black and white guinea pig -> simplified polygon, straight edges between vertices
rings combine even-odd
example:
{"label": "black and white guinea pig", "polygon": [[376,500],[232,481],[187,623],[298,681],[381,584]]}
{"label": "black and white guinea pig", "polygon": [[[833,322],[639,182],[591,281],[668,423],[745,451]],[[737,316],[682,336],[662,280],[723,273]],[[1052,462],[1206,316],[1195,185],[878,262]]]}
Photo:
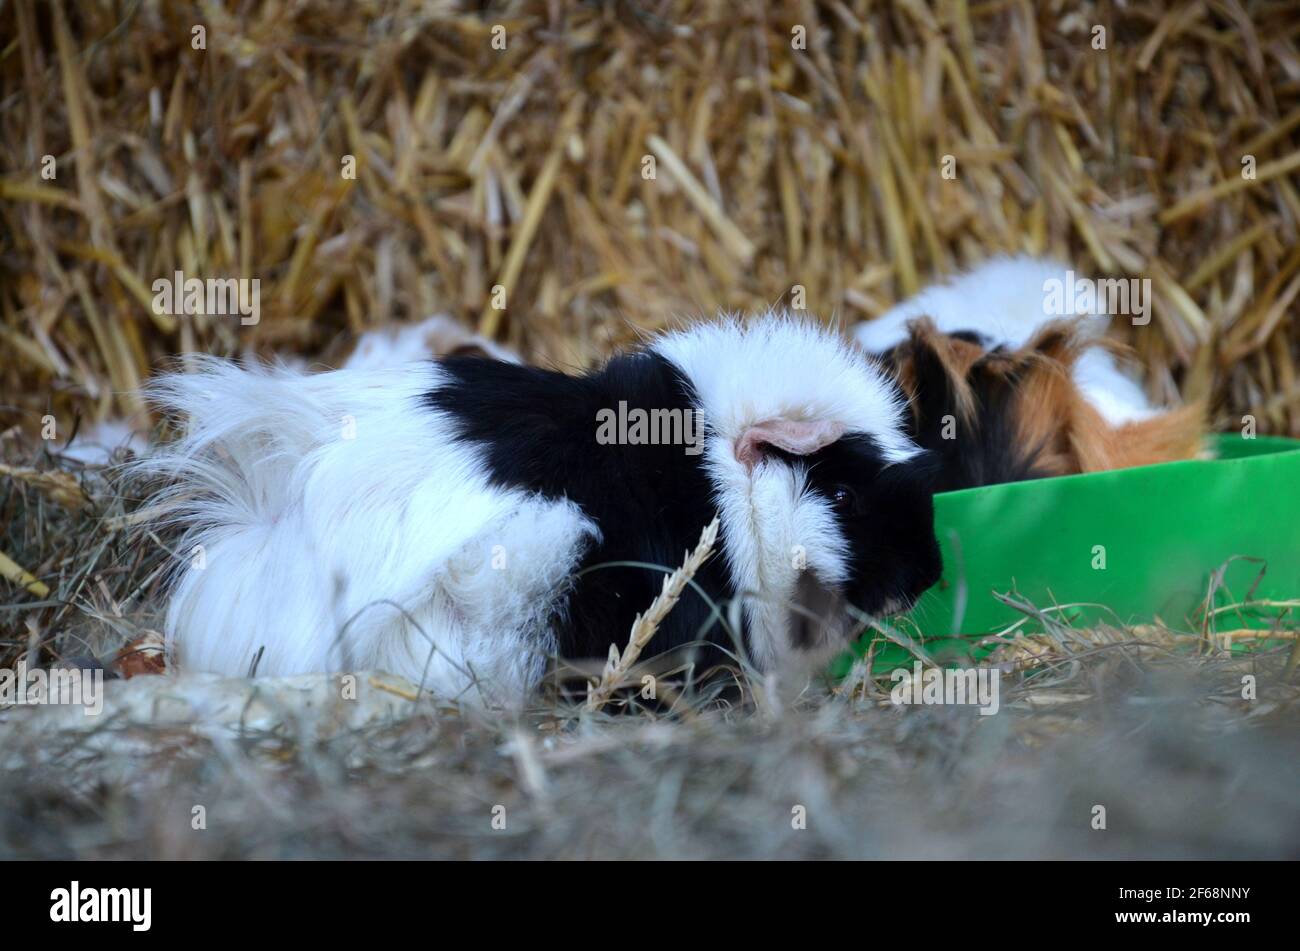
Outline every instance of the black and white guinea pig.
{"label": "black and white guinea pig", "polygon": [[[787,316],[771,315],[750,321],[720,320],[670,332],[581,376],[475,357],[316,373],[201,358],[194,372],[162,376],[150,395],[178,423],[182,437],[138,463],[145,473],[168,478],[154,501],[186,530],[165,619],[168,644],[181,669],[266,676],[383,667],[450,697],[517,705],[542,678],[549,656],[604,658],[661,590],[664,572],[643,567],[599,567],[624,561],[675,568],[715,516],[720,516],[720,551],[694,579],[720,605],[742,598],[744,649],[760,671],[839,646],[858,627],[847,604],[871,616],[906,608],[941,575],[931,499],[932,459],[905,434],[905,398],[887,373],[832,331]],[[643,657],[696,641],[732,646],[700,593],[689,589],[655,634]]]}

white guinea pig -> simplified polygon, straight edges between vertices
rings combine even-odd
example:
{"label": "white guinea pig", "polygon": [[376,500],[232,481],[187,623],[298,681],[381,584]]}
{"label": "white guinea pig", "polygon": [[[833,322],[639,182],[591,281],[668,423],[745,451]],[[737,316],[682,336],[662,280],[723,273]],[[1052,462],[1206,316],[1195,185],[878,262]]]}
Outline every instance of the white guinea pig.
{"label": "white guinea pig", "polygon": [[[721,556],[707,561],[694,580],[715,604],[743,599],[743,647],[758,670],[840,645],[857,627],[849,605],[873,616],[906,607],[940,576],[931,497],[934,461],[905,434],[905,401],[897,385],[866,356],[820,325],[774,314],[747,322],[721,319],[663,335],[578,377],[474,356],[320,373],[201,359],[195,372],[166,375],[151,385],[151,396],[180,426],[182,437],[137,464],[141,472],[167,479],[154,501],[186,530],[165,620],[168,643],[180,668],[244,676],[385,668],[450,697],[515,705],[541,680],[549,656],[604,658],[661,589],[664,572],[639,565],[677,566],[715,516],[720,517]],[[691,588],[663,622],[643,657],[699,641],[706,652],[730,643],[705,598]]]}

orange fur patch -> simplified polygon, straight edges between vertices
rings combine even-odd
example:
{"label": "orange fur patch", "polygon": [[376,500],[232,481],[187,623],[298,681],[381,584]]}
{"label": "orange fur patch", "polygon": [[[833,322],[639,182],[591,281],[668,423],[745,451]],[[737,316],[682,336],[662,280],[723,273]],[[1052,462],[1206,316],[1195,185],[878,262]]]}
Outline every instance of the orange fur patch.
{"label": "orange fur patch", "polygon": [[1112,427],[1105,422],[1091,405],[1082,400],[1073,426],[1072,443],[1081,472],[1103,471],[1194,458],[1201,452],[1205,431],[1205,407],[1201,404],[1193,404],[1162,413],[1149,419]]}
{"label": "orange fur patch", "polygon": [[1036,470],[1051,475],[1078,474],[1193,458],[1201,452],[1205,429],[1206,407],[1198,404],[1174,409],[1145,420],[1114,427],[1107,422],[1078,389],[1071,374],[1076,360],[1087,347],[1100,346],[1113,351],[1121,349],[1111,341],[1083,341],[1069,322],[1048,323],[1022,348],[1012,351],[988,351],[974,343],[939,332],[930,320],[924,318],[911,322],[909,339],[894,354],[899,380],[917,412],[918,360],[932,361],[941,367],[960,420],[978,425],[984,408],[979,406],[976,383],[1012,394],[1012,416],[1019,443]]}

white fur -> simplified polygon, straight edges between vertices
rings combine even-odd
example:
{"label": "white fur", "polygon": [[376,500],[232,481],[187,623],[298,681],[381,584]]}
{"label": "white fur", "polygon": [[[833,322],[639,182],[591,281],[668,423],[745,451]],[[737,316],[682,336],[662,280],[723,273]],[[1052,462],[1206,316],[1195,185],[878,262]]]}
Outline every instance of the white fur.
{"label": "white fur", "polygon": [[[599,539],[599,529],[575,505],[489,486],[480,449],[454,439],[450,423],[421,400],[443,379],[439,364],[428,362],[310,374],[288,366],[242,368],[220,359],[200,358],[193,373],[164,376],[151,393],[184,427],[184,437],[136,465],[138,470],[167,478],[173,485],[155,500],[187,528],[166,621],[168,642],[182,668],[243,676],[253,667],[263,676],[382,667],[447,695],[514,705],[535,685],[556,642],[548,624],[565,606],[569,578],[585,547]],[[748,426],[773,419],[827,419],[874,438],[890,460],[902,461],[918,450],[902,432],[904,405],[884,373],[836,333],[788,318],[770,317],[747,325],[728,320],[661,337],[651,345],[683,371],[700,397],[706,428],[705,465],[715,484],[726,557],[738,589],[748,593],[754,660],[766,670],[790,653],[792,600],[802,580],[796,550],[822,585],[838,585],[847,575],[847,546],[827,501],[806,491],[805,468],[767,460],[750,470],[736,458],[735,445]]]}
{"label": "white fur", "polygon": [[470,331],[445,314],[436,314],[416,323],[392,324],[362,333],[355,348],[343,365],[346,369],[380,369],[423,360],[430,360],[450,353],[460,346],[476,346],[495,359],[518,364],[520,359],[514,352]]}
{"label": "white fur", "polygon": [[[583,546],[598,533],[575,506],[488,487],[477,450],[452,440],[447,422],[419,401],[438,382],[440,370],[433,362],[375,371],[343,370],[309,375],[286,367],[246,369],[209,358],[197,373],[168,376],[152,395],[188,422],[186,437],[140,467],[181,481],[162,501],[178,506],[172,514],[188,527],[181,569],[166,617],[167,636],[181,667],[234,675],[247,674],[260,647],[259,674],[284,675],[323,670],[385,668],[451,697],[482,689],[494,702],[514,702],[537,681],[552,643],[545,623]],[[203,568],[194,567],[195,545],[202,545]]]}
{"label": "white fur", "polygon": [[[890,462],[902,462],[919,451],[904,431],[904,408],[899,391],[875,363],[825,328],[783,314],[744,325],[728,319],[662,337],[653,346],[686,374],[696,390],[709,433],[704,456],[715,489],[727,562],[736,589],[752,596],[745,601],[753,660],[763,670],[780,664],[791,652],[792,605],[801,579],[800,554],[823,586],[833,586],[846,578],[848,546],[827,501],[806,491],[806,470],[776,462],[762,463],[750,471],[737,459],[736,446],[748,427],[774,419],[824,420],[842,423],[846,432],[872,436]],[[829,625],[826,637],[834,640],[834,625]]]}
{"label": "white fur", "polygon": [[[1050,280],[1065,281],[1068,267],[1058,261],[1023,256],[994,258],[946,282],[932,285],[875,319],[859,324],[853,332],[857,340],[869,353],[881,354],[906,339],[908,321],[927,315],[941,332],[974,331],[1012,349],[1023,346],[1045,323],[1069,316],[1081,323],[1085,338],[1098,339],[1104,334],[1111,317],[1070,312],[1062,315],[1045,313],[1045,283]],[[1147,418],[1158,412],[1147,399],[1139,384],[1119,366],[1112,353],[1089,347],[1075,364],[1074,377],[1079,389],[1105,419],[1113,425]]]}

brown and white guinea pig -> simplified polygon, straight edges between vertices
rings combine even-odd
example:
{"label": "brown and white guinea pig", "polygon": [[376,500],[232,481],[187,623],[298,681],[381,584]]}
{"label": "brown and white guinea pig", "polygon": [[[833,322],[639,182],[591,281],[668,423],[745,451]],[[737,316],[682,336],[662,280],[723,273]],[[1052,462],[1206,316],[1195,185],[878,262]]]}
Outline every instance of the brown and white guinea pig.
{"label": "brown and white guinea pig", "polygon": [[742,600],[743,647],[759,671],[837,648],[857,626],[850,605],[871,616],[906,608],[940,576],[941,564],[933,528],[932,459],[906,433],[906,401],[887,371],[822,326],[775,314],[750,321],[720,320],[665,334],[580,376],[472,356],[312,373],[285,366],[242,366],[215,357],[153,383],[150,396],[177,421],[183,436],[137,463],[138,472],[167,480],[154,501],[186,530],[165,616],[168,645],[180,668],[236,675],[277,675],[373,668],[395,671],[448,697],[517,705],[541,679],[550,656],[604,659],[661,590],[665,572],[629,564],[676,567],[715,516],[720,517],[720,550],[660,626],[643,657],[699,642],[715,662],[734,648],[710,604]]}
{"label": "brown and white guinea pig", "polygon": [[891,363],[912,405],[911,435],[941,460],[938,491],[1121,468],[1196,457],[1202,451],[1205,429],[1204,408],[1195,404],[1166,410],[1156,409],[1116,360],[1117,347],[1103,337],[1107,317],[1084,313],[1048,314],[1044,305],[1047,281],[1067,279],[1064,265],[1032,258],[999,258],[947,283],[929,288],[854,332],[860,345]]}

